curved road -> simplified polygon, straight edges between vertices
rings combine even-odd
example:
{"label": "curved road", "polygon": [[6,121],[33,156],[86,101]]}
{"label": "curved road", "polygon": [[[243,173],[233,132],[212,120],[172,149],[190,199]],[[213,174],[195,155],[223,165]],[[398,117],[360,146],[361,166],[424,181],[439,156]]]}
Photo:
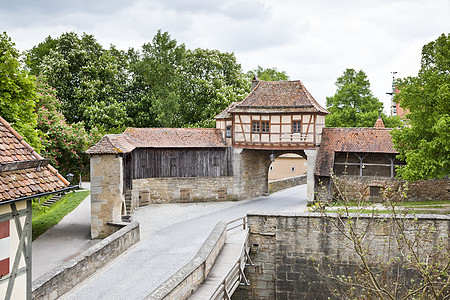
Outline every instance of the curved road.
{"label": "curved road", "polygon": [[261,197],[249,200],[234,202],[182,204],[167,204],[153,205],[137,209],[132,218],[140,223],[141,241],[65,295],[59,299],[143,299],[157,287],[192,258],[209,234],[217,222],[221,220],[230,221],[245,215],[250,212],[304,211],[307,203],[306,194],[306,184],[278,192],[266,197]]}

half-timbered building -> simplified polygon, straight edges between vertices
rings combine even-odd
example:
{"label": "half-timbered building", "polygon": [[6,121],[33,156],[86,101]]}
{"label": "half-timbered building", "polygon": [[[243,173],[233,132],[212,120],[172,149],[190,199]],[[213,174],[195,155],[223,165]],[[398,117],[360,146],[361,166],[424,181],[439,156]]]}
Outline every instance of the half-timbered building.
{"label": "half-timbered building", "polygon": [[268,175],[270,163],[277,157],[287,153],[297,154],[307,158],[308,170],[308,197],[312,199],[314,190],[314,171],[316,150],[320,144],[325,115],[329,112],[319,105],[300,81],[286,81],[272,82],[258,81],[255,77],[252,91],[243,101],[233,103],[216,117],[216,128],[128,128],[123,134],[107,135],[97,144],[87,151],[91,156],[91,234],[93,238],[106,236],[111,233],[108,222],[120,221],[122,214],[130,212],[135,207],[152,203],[235,200],[247,199],[268,193]]}
{"label": "half-timbered building", "polygon": [[31,223],[32,211],[31,199],[70,189],[68,181],[62,176],[49,164],[49,160],[43,158],[29,145],[24,140],[4,119],[0,117],[0,299],[31,299],[31,257],[32,227]]}

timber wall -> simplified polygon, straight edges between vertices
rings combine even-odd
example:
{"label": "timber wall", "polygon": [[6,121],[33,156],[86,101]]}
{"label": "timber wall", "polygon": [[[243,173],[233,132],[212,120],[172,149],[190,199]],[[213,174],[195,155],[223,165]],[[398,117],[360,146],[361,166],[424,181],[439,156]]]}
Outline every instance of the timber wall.
{"label": "timber wall", "polygon": [[[299,214],[282,214],[278,215],[248,214],[248,221],[252,251],[251,257],[254,265],[246,268],[246,274],[251,283],[248,287],[242,286],[233,294],[233,299],[328,299],[331,295],[330,288],[336,288],[336,281],[328,279],[325,274],[353,275],[359,261],[352,247],[348,245],[339,230],[331,224],[330,220],[313,213],[301,213]],[[394,251],[396,241],[392,237],[390,220],[370,225],[365,241],[375,255],[368,257],[369,263],[398,258],[400,253]],[[443,251],[450,251],[449,241],[450,225],[450,216],[418,215],[406,220],[404,224],[408,234],[415,235],[414,229],[420,226],[427,228],[435,227],[436,231],[427,237],[424,245],[430,250],[437,246],[439,241],[446,241]],[[373,220],[369,216],[358,218],[358,228],[365,228]],[[408,269],[402,269],[400,276],[407,282],[414,277],[415,273]]]}

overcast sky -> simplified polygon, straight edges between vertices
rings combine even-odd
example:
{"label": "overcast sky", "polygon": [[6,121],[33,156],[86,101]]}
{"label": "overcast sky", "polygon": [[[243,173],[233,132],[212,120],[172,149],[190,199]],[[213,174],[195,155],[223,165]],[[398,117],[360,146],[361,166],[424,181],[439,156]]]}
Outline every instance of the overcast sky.
{"label": "overcast sky", "polygon": [[84,32],[91,34],[105,47],[114,44],[120,49],[139,48],[145,43],[150,42],[158,29],[169,32],[174,39],[190,48],[202,48],[217,49],[223,52],[233,52],[245,72],[258,66],[273,67],[287,72],[291,80],[301,80],[318,102],[324,105],[327,96],[332,96],[336,90],[334,83],[346,68],[362,69],[368,76],[374,95],[385,103],[385,112],[389,111],[390,98],[386,94],[390,89],[392,78],[391,72],[396,71],[398,77],[415,76],[419,68],[421,49],[423,45],[436,39],[439,35],[450,32],[450,0],[308,0],[136,0],[0,0],[0,29],[11,37],[19,50],[28,50],[49,36],[58,37],[62,32],[74,31],[80,35]]}

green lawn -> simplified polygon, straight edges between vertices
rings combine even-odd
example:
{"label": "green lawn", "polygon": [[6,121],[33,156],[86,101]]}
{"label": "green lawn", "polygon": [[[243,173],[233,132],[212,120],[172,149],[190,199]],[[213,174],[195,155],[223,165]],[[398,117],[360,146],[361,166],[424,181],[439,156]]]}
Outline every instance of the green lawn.
{"label": "green lawn", "polygon": [[[44,233],[50,228],[55,225],[65,216],[73,210],[89,195],[90,191],[86,191],[82,191],[74,192],[70,192],[67,194],[59,201],[48,208],[43,208],[37,205],[33,205],[32,218],[32,239],[34,240]],[[45,200],[41,200],[42,204]]]}

